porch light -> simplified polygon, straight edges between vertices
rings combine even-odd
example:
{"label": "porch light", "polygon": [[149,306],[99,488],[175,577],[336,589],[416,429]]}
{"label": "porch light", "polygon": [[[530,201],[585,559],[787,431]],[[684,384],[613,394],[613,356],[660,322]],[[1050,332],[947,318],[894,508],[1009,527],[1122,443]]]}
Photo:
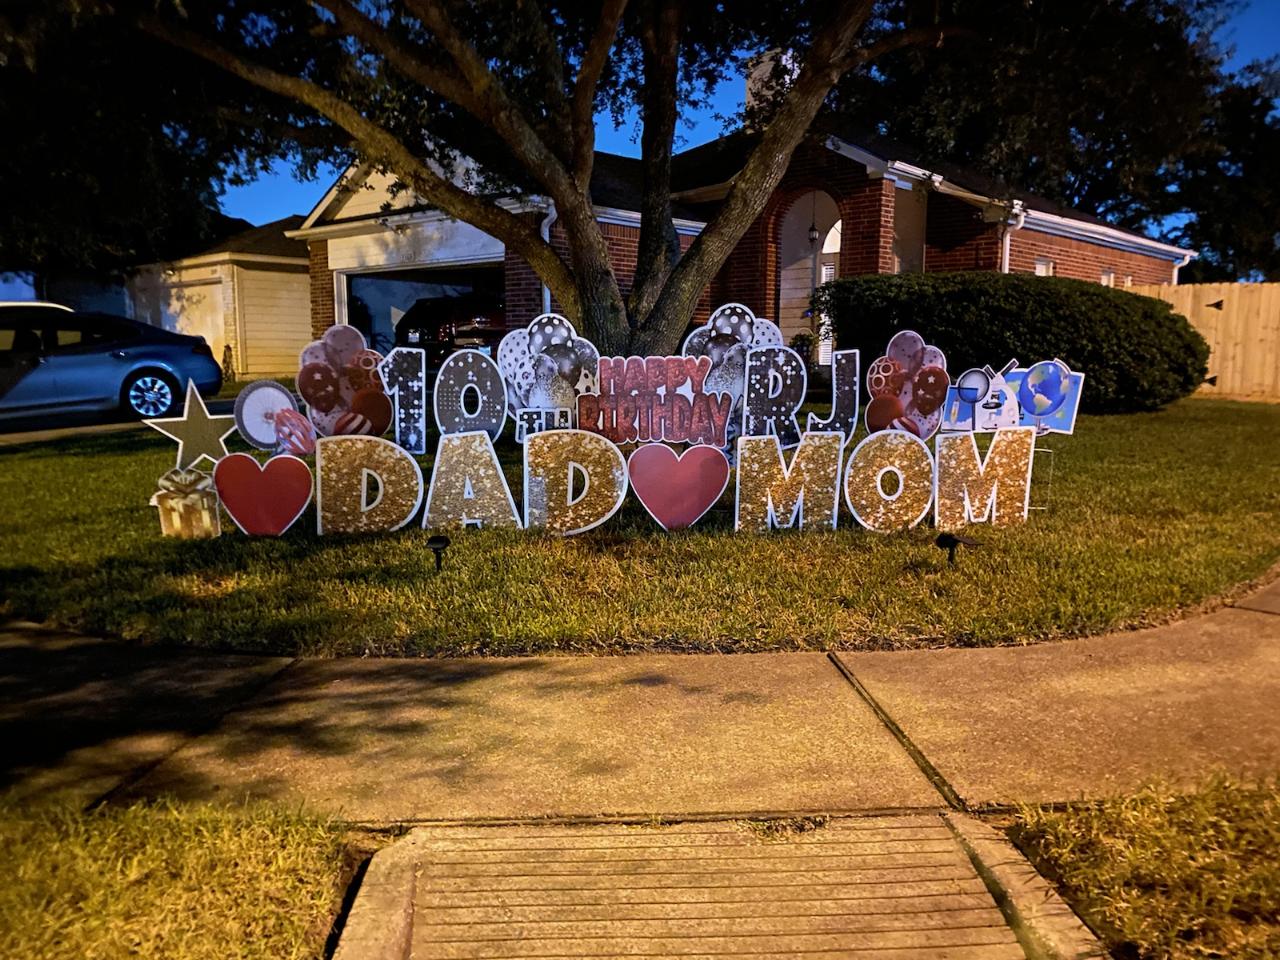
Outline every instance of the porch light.
{"label": "porch light", "polygon": [[811,247],[817,244],[819,237],[819,231],[815,223],[812,222],[808,230],[808,241]]}

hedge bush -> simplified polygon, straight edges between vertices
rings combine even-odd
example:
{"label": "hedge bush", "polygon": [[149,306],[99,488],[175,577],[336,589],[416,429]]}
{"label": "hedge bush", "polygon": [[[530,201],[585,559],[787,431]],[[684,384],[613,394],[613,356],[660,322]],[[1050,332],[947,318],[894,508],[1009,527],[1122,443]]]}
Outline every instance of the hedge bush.
{"label": "hedge bush", "polygon": [[1193,392],[1205,377],[1209,347],[1201,335],[1162,301],[1076,280],[987,273],[888,275],[838,279],[818,288],[813,305],[832,322],[836,349],[860,349],[864,367],[883,353],[890,336],[902,329],[913,329],[944,351],[952,375],[985,363],[997,368],[1014,357],[1023,365],[1056,357],[1086,376],[1081,408],[1093,412],[1124,412],[1156,409]]}

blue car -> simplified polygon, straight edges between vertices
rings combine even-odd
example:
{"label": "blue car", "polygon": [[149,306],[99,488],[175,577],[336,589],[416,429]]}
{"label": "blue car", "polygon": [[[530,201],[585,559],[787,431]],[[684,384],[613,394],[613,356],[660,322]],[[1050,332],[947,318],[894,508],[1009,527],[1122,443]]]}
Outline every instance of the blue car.
{"label": "blue car", "polygon": [[129,416],[153,418],[174,415],[182,406],[188,380],[193,381],[203,397],[215,394],[221,389],[222,372],[204,338],[178,334],[118,316],[73,311],[52,303],[0,303],[0,420],[52,413],[121,410]]}

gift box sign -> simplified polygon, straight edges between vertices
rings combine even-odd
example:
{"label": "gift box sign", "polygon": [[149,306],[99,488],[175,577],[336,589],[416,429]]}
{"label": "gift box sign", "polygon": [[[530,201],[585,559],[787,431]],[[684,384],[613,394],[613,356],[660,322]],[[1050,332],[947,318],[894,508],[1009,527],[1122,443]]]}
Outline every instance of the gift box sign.
{"label": "gift box sign", "polygon": [[198,470],[174,468],[158,479],[159,490],[151,497],[150,504],[158,508],[162,534],[183,539],[202,539],[218,537],[220,533],[219,501],[213,485],[213,475]]}

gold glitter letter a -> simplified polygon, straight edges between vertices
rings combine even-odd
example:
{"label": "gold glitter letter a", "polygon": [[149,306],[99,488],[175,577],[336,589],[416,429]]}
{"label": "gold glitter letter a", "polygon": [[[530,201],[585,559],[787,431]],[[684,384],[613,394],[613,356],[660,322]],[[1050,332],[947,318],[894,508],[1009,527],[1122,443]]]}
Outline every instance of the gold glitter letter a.
{"label": "gold glitter letter a", "polygon": [[441,435],[436,453],[423,521],[423,527],[434,529],[457,529],[471,525],[489,528],[519,529],[521,525],[510,490],[488,433],[484,430]]}
{"label": "gold glitter letter a", "polygon": [[995,434],[984,462],[980,458],[973,434],[939,434],[936,440],[936,477],[935,522],[938,530],[955,530],[969,523],[990,522],[994,525],[1008,525],[1023,522],[1027,516],[1035,439],[1035,427],[1000,428]]}

